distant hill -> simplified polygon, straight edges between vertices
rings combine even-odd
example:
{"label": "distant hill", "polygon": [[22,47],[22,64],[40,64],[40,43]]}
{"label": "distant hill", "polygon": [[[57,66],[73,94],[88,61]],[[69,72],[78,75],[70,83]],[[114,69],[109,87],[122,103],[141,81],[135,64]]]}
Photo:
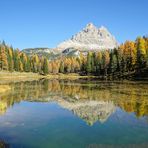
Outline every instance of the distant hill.
{"label": "distant hill", "polygon": [[48,58],[50,60],[56,59],[60,57],[67,56],[65,57],[76,56],[78,57],[80,55],[80,51],[76,49],[72,48],[66,49],[64,51],[60,51],[56,49],[46,48],[28,48],[21,51],[25,53],[30,56],[31,56],[35,54],[39,55],[40,56],[44,56]]}
{"label": "distant hill", "polygon": [[39,55],[44,53],[49,54],[50,54],[52,49],[50,48],[45,48],[41,47],[43,48],[27,48],[22,51],[25,52],[27,54],[39,54]]}
{"label": "distant hill", "polygon": [[41,47],[43,48],[31,48],[23,49],[22,52],[26,53],[26,54],[31,56],[32,55],[36,54],[40,56],[44,56],[48,58],[49,59],[51,59],[55,57],[55,55],[57,55],[59,51],[56,51],[54,48],[54,50],[50,48],[45,48]]}

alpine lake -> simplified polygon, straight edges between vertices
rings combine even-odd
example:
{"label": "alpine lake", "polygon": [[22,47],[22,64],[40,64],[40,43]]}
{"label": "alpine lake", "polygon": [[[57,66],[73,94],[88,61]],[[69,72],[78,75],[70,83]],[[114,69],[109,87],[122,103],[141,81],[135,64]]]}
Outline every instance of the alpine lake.
{"label": "alpine lake", "polygon": [[0,94],[0,144],[3,148],[4,142],[6,147],[15,148],[121,148],[148,148],[148,81],[115,81],[81,80],[63,80],[53,79],[49,80],[43,79],[42,80],[19,82],[8,82],[4,85],[9,85],[10,89],[7,91]]}

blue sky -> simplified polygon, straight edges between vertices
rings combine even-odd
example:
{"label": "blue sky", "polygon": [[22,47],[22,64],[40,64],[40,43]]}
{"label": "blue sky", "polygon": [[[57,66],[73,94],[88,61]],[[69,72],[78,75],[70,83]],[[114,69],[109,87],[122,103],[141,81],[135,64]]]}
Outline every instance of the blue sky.
{"label": "blue sky", "polygon": [[134,40],[138,36],[148,35],[148,0],[0,0],[0,40],[5,40],[8,44],[12,44],[15,48],[17,47],[21,49],[32,47],[54,47],[60,42],[69,38],[74,34],[84,28],[86,24],[90,22],[94,23],[98,27],[103,25],[108,28],[111,33],[115,36],[119,43],[123,42],[126,40]]}

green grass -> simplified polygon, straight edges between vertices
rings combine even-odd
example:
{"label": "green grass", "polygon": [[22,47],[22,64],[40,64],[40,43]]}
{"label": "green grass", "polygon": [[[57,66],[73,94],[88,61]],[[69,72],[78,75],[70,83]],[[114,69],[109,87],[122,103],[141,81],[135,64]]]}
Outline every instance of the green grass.
{"label": "green grass", "polygon": [[61,74],[49,74],[45,77],[48,79],[56,78],[57,79],[73,79],[71,80],[76,79],[78,79],[83,78],[81,79],[85,78],[83,79],[88,78],[96,78],[96,76],[82,76],[78,74],[74,73],[66,74],[59,73]]}

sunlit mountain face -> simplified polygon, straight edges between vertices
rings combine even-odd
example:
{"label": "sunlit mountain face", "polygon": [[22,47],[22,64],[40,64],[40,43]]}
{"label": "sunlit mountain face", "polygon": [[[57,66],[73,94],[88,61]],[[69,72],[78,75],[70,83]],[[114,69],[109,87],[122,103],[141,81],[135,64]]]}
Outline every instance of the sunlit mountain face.
{"label": "sunlit mountain face", "polygon": [[87,24],[85,28],[84,28],[79,32],[72,36],[72,38],[59,44],[57,47],[60,50],[68,49],[69,48],[73,48],[90,51],[91,50],[95,50],[97,51],[103,49],[113,49],[117,47],[118,45],[118,44],[115,38],[108,30],[108,29],[103,26],[102,26],[99,28],[98,28],[92,23],[88,23],[90,24]]}

